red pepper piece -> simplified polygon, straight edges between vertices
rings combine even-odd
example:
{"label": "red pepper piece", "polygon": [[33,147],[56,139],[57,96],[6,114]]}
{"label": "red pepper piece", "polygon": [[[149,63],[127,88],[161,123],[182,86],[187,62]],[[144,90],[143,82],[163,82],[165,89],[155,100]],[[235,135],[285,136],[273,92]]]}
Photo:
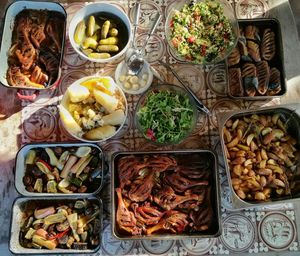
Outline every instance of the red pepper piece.
{"label": "red pepper piece", "polygon": [[61,238],[62,237],[69,232],[70,228],[69,226],[65,231],[59,233],[54,236],[48,236],[48,240],[52,240]]}
{"label": "red pepper piece", "polygon": [[46,162],[44,160],[40,159],[38,159],[37,162],[39,162],[45,166],[46,166],[49,171],[51,172],[52,170],[51,166]]}

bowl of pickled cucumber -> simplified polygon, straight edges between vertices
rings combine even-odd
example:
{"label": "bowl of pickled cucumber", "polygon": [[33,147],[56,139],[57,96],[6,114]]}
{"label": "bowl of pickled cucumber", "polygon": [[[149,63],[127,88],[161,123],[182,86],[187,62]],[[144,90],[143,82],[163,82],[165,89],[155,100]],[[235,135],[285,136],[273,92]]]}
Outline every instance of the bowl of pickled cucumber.
{"label": "bowl of pickled cucumber", "polygon": [[126,51],[130,43],[131,35],[131,26],[129,18],[122,9],[115,5],[104,3],[92,3],[94,4],[89,4],[82,8],[75,14],[70,23],[69,30],[69,38],[72,46],[77,53],[82,57],[93,62],[107,63],[115,60],[122,56]]}

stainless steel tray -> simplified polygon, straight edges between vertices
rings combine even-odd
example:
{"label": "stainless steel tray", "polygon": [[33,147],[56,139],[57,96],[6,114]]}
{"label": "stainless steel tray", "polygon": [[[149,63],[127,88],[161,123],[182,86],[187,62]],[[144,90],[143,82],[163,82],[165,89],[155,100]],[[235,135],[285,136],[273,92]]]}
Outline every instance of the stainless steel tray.
{"label": "stainless steel tray", "polygon": [[99,238],[100,244],[94,249],[83,250],[65,249],[57,248],[53,250],[43,249],[37,249],[25,248],[20,244],[19,239],[20,229],[22,224],[24,220],[24,210],[30,208],[45,206],[46,207],[58,203],[63,203],[74,202],[77,200],[87,199],[87,200],[96,202],[100,208],[100,215],[101,231],[103,226],[102,220],[103,218],[103,208],[102,201],[95,197],[81,197],[73,198],[63,197],[65,198],[60,197],[42,198],[30,197],[26,198],[22,197],[16,199],[13,204],[12,209],[10,236],[9,247],[10,251],[15,254],[27,255],[40,254],[38,255],[55,254],[59,255],[64,254],[79,254],[96,253],[100,248],[101,240],[101,236],[102,232],[99,233]]}
{"label": "stainless steel tray", "polygon": [[[282,35],[280,26],[280,22],[274,18],[255,18],[253,19],[242,19],[238,20],[239,26],[243,28],[246,26],[251,25],[257,26],[259,28],[271,28],[275,33],[276,52],[275,56],[272,60],[268,62],[270,66],[275,67],[281,72],[281,83],[282,89],[278,95],[270,96],[265,95],[245,96],[235,96],[231,94],[230,90],[229,79],[228,80],[229,75],[228,68],[229,70],[228,64],[226,59],[225,63],[227,75],[227,92],[228,96],[234,99],[239,100],[243,99],[246,100],[272,100],[270,99],[281,97],[285,95],[287,91],[287,83],[285,74],[284,61],[284,55],[282,39]],[[241,65],[234,65],[237,66]]]}
{"label": "stainless steel tray", "polygon": [[225,113],[219,114],[218,117],[219,129],[221,145],[224,159],[226,173],[232,197],[231,199],[233,208],[238,209],[274,204],[285,203],[295,201],[300,199],[300,194],[282,198],[277,198],[272,200],[266,201],[249,201],[243,200],[236,194],[232,185],[229,165],[227,163],[225,151],[225,143],[223,133],[223,128],[225,124],[230,118],[235,117],[242,117],[254,114],[265,114],[280,113],[286,116],[292,115],[293,123],[288,126],[288,130],[289,134],[293,136],[297,140],[298,152],[300,149],[300,112],[300,104],[290,104],[284,105],[262,108],[255,110],[242,110]]}
{"label": "stainless steel tray", "polygon": [[[15,188],[21,195],[26,196],[46,197],[53,196],[60,197],[58,196],[65,197],[74,197],[92,195],[99,193],[103,185],[103,179],[104,159],[103,152],[100,147],[95,144],[89,143],[36,143],[32,144],[28,144],[22,147],[18,152],[16,156],[15,163]],[[45,148],[47,147],[52,148],[57,146],[63,147],[67,148],[70,147],[76,147],[87,146],[95,148],[99,151],[99,155],[100,163],[99,167],[101,170],[99,177],[96,178],[101,180],[99,186],[96,190],[90,193],[74,193],[70,194],[58,193],[43,193],[31,192],[27,191],[23,183],[23,179],[26,169],[25,162],[25,158],[29,150],[36,148]]]}
{"label": "stainless steel tray", "polygon": [[[111,162],[111,194],[112,202],[111,206],[112,208],[111,213],[112,233],[116,238],[121,240],[125,239],[146,240],[162,239],[167,240],[175,239],[194,238],[202,238],[217,237],[221,235],[222,231],[221,217],[220,210],[220,199],[219,197],[220,189],[218,173],[218,167],[217,158],[216,154],[212,151],[208,150],[180,150],[178,151],[161,151],[139,152],[117,152],[112,155]],[[116,187],[118,187],[118,171],[116,166],[116,162],[121,158],[125,156],[132,155],[153,155],[153,154],[157,155],[162,154],[166,154],[174,156],[174,157],[195,154],[202,158],[206,159],[210,162],[211,166],[210,170],[212,171],[211,179],[212,187],[211,191],[212,205],[214,216],[212,227],[207,231],[190,234],[158,234],[146,236],[147,235],[133,236],[127,235],[127,236],[120,234],[117,229],[116,219],[117,203],[117,197],[115,191]]]}

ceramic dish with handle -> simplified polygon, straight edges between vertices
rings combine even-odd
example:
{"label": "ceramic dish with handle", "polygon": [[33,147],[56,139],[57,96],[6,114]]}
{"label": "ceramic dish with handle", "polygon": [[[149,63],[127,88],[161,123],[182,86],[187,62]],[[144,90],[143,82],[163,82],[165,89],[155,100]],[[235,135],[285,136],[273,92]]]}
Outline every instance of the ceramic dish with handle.
{"label": "ceramic dish with handle", "polygon": [[[58,85],[61,73],[61,67],[65,41],[66,13],[63,7],[59,3],[28,1],[18,1],[13,3],[7,8],[5,16],[0,55],[1,60],[0,69],[0,80],[1,84],[8,88],[17,89],[17,94],[20,99],[29,100],[34,100],[37,96],[39,91],[54,88]],[[29,27],[28,42],[24,41],[25,43],[20,46],[16,45],[12,45],[17,36],[14,32],[14,27],[16,19],[21,12],[31,12],[42,20],[46,37],[35,37],[32,35],[38,35],[38,31],[34,34],[34,27]],[[14,52],[19,51],[18,59],[23,60],[22,55],[27,48],[30,49],[32,54],[38,54],[40,62],[43,64],[29,66],[29,64],[24,62],[24,67],[20,68],[17,60],[12,60],[16,57],[10,57],[10,55],[14,56]],[[23,95],[20,90],[29,90],[35,92],[31,95]],[[9,66],[9,62],[14,62],[18,63],[16,65],[12,64]],[[42,18],[47,15],[49,16],[46,21]],[[8,72],[10,66],[15,67]],[[13,80],[14,86],[8,81]],[[19,25],[25,29],[25,25]],[[58,14],[55,18],[54,12]],[[56,24],[61,27],[56,28]],[[41,50],[36,51],[37,47]],[[54,19],[59,19],[59,22]],[[14,49],[19,48],[18,51]],[[47,40],[47,43],[43,42]]]}
{"label": "ceramic dish with handle", "polygon": [[28,144],[21,148],[17,154],[15,168],[15,186],[17,191],[24,196],[33,196],[37,197],[54,196],[70,197],[91,195],[96,194],[101,190],[103,183],[103,175],[104,157],[101,148],[94,144],[88,143],[37,143],[35,144]]}
{"label": "ceramic dish with handle", "polygon": [[[11,226],[9,248],[12,253],[22,255],[43,255],[54,254],[58,255],[65,254],[89,254],[96,253],[100,248],[102,230],[103,208],[101,199],[94,197],[81,197],[76,198],[58,197],[39,198],[33,197],[22,197],[15,200],[12,207]],[[74,228],[78,221],[83,228],[79,235]],[[88,220],[91,225],[86,224]],[[77,238],[75,241],[74,236]]]}

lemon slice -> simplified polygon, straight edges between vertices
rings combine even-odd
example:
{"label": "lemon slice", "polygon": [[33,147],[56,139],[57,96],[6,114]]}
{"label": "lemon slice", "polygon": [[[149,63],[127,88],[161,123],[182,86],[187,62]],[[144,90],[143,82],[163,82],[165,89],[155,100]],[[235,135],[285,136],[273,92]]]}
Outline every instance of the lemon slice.
{"label": "lemon slice", "polygon": [[85,157],[90,154],[91,150],[91,147],[79,147],[75,153],[76,156],[80,158]]}
{"label": "lemon slice", "polygon": [[110,79],[106,78],[91,78],[93,79],[89,79],[80,83],[81,85],[86,87],[91,93],[95,89],[102,91],[102,92],[111,96],[114,94]]}

